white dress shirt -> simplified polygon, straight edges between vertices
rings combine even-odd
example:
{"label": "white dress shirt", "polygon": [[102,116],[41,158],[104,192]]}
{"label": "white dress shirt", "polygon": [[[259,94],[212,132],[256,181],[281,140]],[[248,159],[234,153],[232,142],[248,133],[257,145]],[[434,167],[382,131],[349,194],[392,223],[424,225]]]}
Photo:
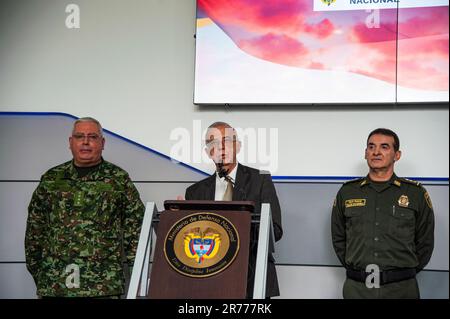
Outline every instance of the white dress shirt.
{"label": "white dress shirt", "polygon": [[[216,200],[222,201],[227,188],[228,183],[224,176],[221,179],[216,171],[215,197],[215,201]],[[235,182],[238,164],[234,167],[234,168],[228,175],[231,179],[234,184]]]}

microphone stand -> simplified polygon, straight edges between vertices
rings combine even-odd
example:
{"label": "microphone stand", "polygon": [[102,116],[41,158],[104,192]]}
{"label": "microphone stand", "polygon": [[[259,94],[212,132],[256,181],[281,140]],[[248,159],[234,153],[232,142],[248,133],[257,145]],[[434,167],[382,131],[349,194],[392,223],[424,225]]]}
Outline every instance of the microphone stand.
{"label": "microphone stand", "polygon": [[219,177],[221,178],[225,178],[225,180],[231,182],[234,189],[235,184],[231,177],[228,175],[228,171],[227,170],[223,168],[223,163],[221,162],[216,164],[218,169],[217,172]]}
{"label": "microphone stand", "polygon": [[238,191],[239,192],[243,195],[243,199],[241,200],[246,200],[247,197],[246,194],[242,188],[237,188],[235,187],[235,183],[232,178],[228,175],[228,170],[227,170],[223,168],[223,164],[224,163],[220,162],[218,163],[217,164],[217,172],[219,177],[222,178],[222,177],[226,179],[224,180],[231,182],[232,186],[233,184],[233,189]]}

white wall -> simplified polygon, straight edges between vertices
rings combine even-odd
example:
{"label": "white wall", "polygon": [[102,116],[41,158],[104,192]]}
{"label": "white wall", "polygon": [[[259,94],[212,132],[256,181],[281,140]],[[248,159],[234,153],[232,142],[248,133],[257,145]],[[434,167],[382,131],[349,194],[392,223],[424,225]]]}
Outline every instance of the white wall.
{"label": "white wall", "polygon": [[[26,112],[30,111],[45,112],[51,111],[68,113],[78,116],[93,116],[99,119],[107,129],[168,155],[176,141],[168,140],[174,128],[180,127],[192,130],[194,120],[200,120],[203,128],[217,120],[225,120],[237,127],[278,128],[278,148],[271,153],[278,156],[278,169],[271,168],[274,175],[324,176],[353,176],[366,174],[363,152],[366,137],[370,130],[379,127],[390,127],[400,135],[404,157],[396,169],[399,176],[448,177],[449,131],[448,108],[402,108],[374,106],[359,108],[345,106],[335,107],[236,107],[228,111],[220,107],[203,108],[193,105],[195,9],[195,0],[74,0],[70,1],[52,0],[27,1],[3,0],[0,9],[0,111]],[[79,4],[81,11],[81,28],[68,30],[65,26],[65,6],[70,3]],[[212,167],[207,163],[190,163],[196,167],[207,171]],[[202,150],[194,149],[191,155]],[[252,165],[261,167],[264,162]],[[193,136],[197,142],[201,136]]]}

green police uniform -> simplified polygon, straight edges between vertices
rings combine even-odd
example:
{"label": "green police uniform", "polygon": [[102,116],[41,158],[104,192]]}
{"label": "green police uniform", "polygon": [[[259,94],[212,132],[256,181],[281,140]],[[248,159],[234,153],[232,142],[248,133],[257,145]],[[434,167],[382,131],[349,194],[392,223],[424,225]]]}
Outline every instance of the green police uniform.
{"label": "green police uniform", "polygon": [[[344,298],[420,298],[415,274],[424,268],[431,258],[434,245],[434,214],[430,198],[425,188],[417,182],[398,177],[394,174],[388,182],[379,183],[371,181],[368,176],[364,178],[355,180],[345,183],[339,191],[333,205],[331,226],[333,246],[338,257],[347,270],[347,279],[344,285]],[[365,283],[368,274],[365,269],[369,265],[378,265],[380,272],[380,288],[368,288]]]}
{"label": "green police uniform", "polygon": [[123,257],[131,267],[134,261],[144,212],[144,206],[136,189],[126,171],[102,159],[101,164],[81,177],[71,161],[52,168],[44,174],[30,201],[25,241],[25,248],[27,268],[34,278],[39,296],[58,296],[91,297],[119,295],[124,292]]}

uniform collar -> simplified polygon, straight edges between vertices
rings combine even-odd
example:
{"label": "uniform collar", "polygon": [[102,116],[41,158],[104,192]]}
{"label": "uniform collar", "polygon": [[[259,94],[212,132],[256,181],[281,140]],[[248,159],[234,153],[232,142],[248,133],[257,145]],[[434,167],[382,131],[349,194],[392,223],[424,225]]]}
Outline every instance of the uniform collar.
{"label": "uniform collar", "polygon": [[[70,166],[69,164],[68,170],[65,174],[64,179],[71,179],[76,180],[80,179],[78,175],[78,172],[75,164],[73,158],[71,162],[70,160]],[[94,179],[96,178],[92,175],[99,171],[99,168],[103,165],[105,161],[104,161],[103,157],[101,157],[101,161],[100,163],[93,166],[92,167],[93,170],[91,171],[86,175],[81,178],[85,178],[87,176],[92,176],[93,180]]]}
{"label": "uniform collar", "polygon": [[[400,187],[402,183],[401,184],[401,180],[397,177],[395,173],[394,173],[388,181],[386,181],[386,183],[394,185],[398,187]],[[370,179],[368,174],[365,178],[363,178],[359,184],[360,187],[362,187],[366,185],[369,185],[375,182]]]}

